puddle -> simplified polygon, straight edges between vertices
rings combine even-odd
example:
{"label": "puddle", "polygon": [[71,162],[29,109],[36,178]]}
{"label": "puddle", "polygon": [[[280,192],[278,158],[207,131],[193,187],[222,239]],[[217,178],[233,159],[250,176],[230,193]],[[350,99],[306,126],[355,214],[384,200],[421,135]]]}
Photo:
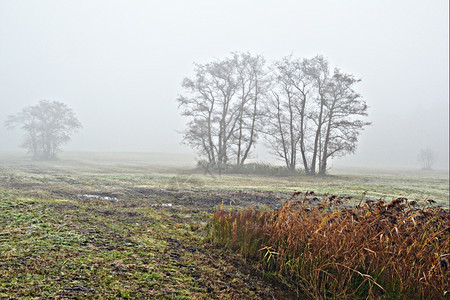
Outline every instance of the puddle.
{"label": "puddle", "polygon": [[117,201],[119,200],[115,197],[104,196],[92,194],[84,194],[82,195],[78,195],[79,197],[95,199],[101,200],[112,201]]}
{"label": "puddle", "polygon": [[171,203],[162,203],[160,204],[153,204],[150,206],[155,207],[173,207],[175,206]]}

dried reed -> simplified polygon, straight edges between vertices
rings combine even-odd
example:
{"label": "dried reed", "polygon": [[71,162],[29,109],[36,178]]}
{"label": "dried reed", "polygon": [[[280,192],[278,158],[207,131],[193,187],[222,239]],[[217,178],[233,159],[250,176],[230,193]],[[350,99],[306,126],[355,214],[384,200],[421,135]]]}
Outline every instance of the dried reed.
{"label": "dried reed", "polygon": [[320,199],[312,193],[296,193],[277,210],[271,211],[256,210],[252,208],[241,211],[228,211],[221,208],[215,212],[211,232],[213,241],[239,251],[248,259],[257,259],[263,269],[273,274],[298,292],[316,298],[377,298],[425,298],[436,299],[448,297],[450,278],[450,226],[450,211],[437,207],[416,208],[408,204],[407,199],[399,198],[387,203],[382,200],[361,202],[352,208],[343,206],[341,197],[325,195]]}

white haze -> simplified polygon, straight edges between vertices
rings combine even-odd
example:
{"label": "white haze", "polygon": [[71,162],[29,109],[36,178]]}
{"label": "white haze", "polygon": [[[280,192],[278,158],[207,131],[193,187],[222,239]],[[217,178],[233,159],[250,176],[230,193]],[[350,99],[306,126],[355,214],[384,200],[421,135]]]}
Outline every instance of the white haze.
{"label": "white haze", "polygon": [[[221,58],[233,51],[248,51],[265,56],[269,61],[291,54],[302,58],[322,54],[334,65],[363,79],[358,88],[370,106],[369,119],[374,124],[363,132],[356,155],[333,161],[335,165],[378,167],[419,167],[417,156],[421,148],[429,147],[437,154],[437,168],[448,168],[449,140],[449,29],[449,0],[428,1],[198,1],[0,1],[0,151],[16,151],[21,141],[21,131],[7,131],[3,125],[6,117],[42,99],[57,100],[65,103],[73,109],[84,127],[63,149],[73,151],[110,151],[192,153],[189,148],[180,144],[185,120],[180,116],[175,99],[182,91],[180,85],[183,78],[192,74],[194,62],[204,63],[216,58]],[[269,158],[261,140],[257,145],[259,159]]]}

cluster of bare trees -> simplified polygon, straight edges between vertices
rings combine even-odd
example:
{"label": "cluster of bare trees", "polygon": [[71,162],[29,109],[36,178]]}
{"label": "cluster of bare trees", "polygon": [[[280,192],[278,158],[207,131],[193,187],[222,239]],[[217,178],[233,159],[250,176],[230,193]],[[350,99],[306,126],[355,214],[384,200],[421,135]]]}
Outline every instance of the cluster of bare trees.
{"label": "cluster of bare trees", "polygon": [[232,57],[202,65],[196,65],[194,78],[185,78],[182,84],[187,93],[177,99],[183,110],[183,115],[191,118],[184,133],[184,141],[197,150],[200,154],[205,156],[210,164],[219,167],[231,162],[231,157],[235,158],[236,164],[242,165],[248,157],[262,127],[262,119],[264,111],[263,99],[267,93],[268,75],[265,65],[265,59],[260,56],[253,56],[247,53],[235,53]]}
{"label": "cluster of bare trees", "polygon": [[186,129],[183,133],[184,142],[192,147],[212,165],[220,170],[224,165],[232,163],[243,165],[259,137],[263,136],[273,153],[284,161],[288,169],[293,170],[301,166],[307,175],[326,174],[328,158],[344,155],[355,151],[359,134],[370,123],[360,119],[367,115],[367,104],[353,88],[360,80],[337,69],[331,72],[327,60],[320,55],[310,59],[304,58],[286,57],[268,66],[263,56],[246,53],[234,53],[229,57],[202,65],[196,64],[194,78],[185,78],[182,85],[186,92],[177,99],[184,116],[189,118]]}
{"label": "cluster of bare trees", "polygon": [[5,125],[10,129],[18,126],[25,132],[24,139],[22,146],[32,153],[34,159],[42,159],[46,160],[56,158],[56,155],[62,145],[70,140],[70,136],[80,128],[81,124],[75,116],[74,112],[66,104],[56,101],[42,100],[36,105],[26,107],[20,112],[14,115],[10,115],[6,121]]}
{"label": "cluster of bare trees", "polygon": [[327,162],[329,158],[355,152],[358,136],[362,129],[371,123],[359,119],[367,115],[367,106],[360,96],[354,89],[355,84],[361,81],[337,69],[330,73],[327,60],[320,56],[309,59],[300,59],[290,56],[276,62],[273,67],[273,79],[269,97],[267,98],[268,112],[266,120],[266,137],[269,141],[269,145],[276,154],[285,161],[287,167],[294,170],[300,161],[307,175],[325,174],[327,169]]}

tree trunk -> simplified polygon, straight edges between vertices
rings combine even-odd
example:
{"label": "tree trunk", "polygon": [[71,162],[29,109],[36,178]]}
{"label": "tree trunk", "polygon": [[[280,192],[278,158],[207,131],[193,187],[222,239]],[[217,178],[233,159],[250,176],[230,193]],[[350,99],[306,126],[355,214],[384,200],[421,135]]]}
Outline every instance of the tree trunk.
{"label": "tree trunk", "polygon": [[290,166],[287,150],[286,141],[284,137],[282,125],[281,120],[281,115],[280,100],[278,95],[274,95],[277,99],[277,115],[278,127],[282,142],[283,154],[286,165],[286,166],[289,170]]}
{"label": "tree trunk", "polygon": [[326,130],[326,134],[324,143],[323,148],[323,154],[321,162],[320,170],[319,171],[319,175],[324,176],[326,175],[327,162],[328,156],[328,146],[330,137],[332,121],[334,108],[334,102],[329,113],[328,122]]}
{"label": "tree trunk", "polygon": [[240,163],[240,165],[244,165],[244,163],[248,156],[250,151],[253,144],[254,135],[255,129],[257,110],[258,94],[258,82],[256,79],[255,86],[255,96],[253,110],[252,118],[252,122],[250,130],[250,136],[249,143],[247,147]]}
{"label": "tree trunk", "polygon": [[322,127],[322,119],[323,115],[324,101],[322,95],[321,97],[321,101],[319,117],[316,134],[315,135],[313,154],[311,166],[310,173],[312,176],[316,174],[316,162],[318,153],[319,141],[320,134]]}
{"label": "tree trunk", "polygon": [[308,166],[308,162],[306,156],[306,151],[304,143],[304,137],[305,129],[304,131],[305,114],[306,100],[306,96],[304,96],[303,101],[301,106],[300,117],[300,131],[301,129],[300,136],[300,150],[302,158],[304,168],[306,175],[310,175],[310,171]]}

